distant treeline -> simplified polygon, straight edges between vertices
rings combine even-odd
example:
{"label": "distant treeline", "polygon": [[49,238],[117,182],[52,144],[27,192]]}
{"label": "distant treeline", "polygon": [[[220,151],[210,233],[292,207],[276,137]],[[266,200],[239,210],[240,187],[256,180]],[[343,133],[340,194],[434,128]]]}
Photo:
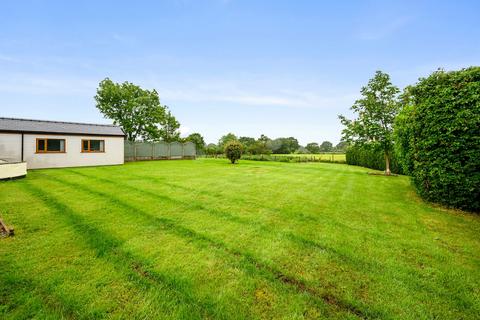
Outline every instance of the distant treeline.
{"label": "distant treeline", "polygon": [[204,146],[202,149],[198,144],[196,149],[208,155],[216,155],[224,153],[224,148],[226,144],[232,141],[236,141],[240,142],[243,148],[243,154],[254,155],[287,154],[318,154],[328,152],[345,152],[347,145],[345,142],[341,142],[334,146],[330,141],[323,141],[322,143],[312,142],[304,146],[300,145],[297,139],[293,137],[283,137],[272,139],[262,134],[259,138],[248,137],[242,136],[238,137],[232,133],[228,133],[220,138],[217,144],[212,143]]}

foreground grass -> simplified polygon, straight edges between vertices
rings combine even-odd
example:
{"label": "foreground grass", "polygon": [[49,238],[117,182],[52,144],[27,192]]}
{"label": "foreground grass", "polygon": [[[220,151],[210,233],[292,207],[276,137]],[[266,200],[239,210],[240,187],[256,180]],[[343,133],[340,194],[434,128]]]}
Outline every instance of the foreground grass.
{"label": "foreground grass", "polygon": [[364,168],[322,163],[287,163],[242,161],[237,165],[229,165],[226,160],[203,159],[195,161],[164,161],[129,163],[123,166],[30,171],[26,179],[0,183],[1,216],[16,229],[16,237],[0,239],[0,319],[50,318],[139,318],[172,319],[319,318],[474,319],[480,314],[480,220],[478,216],[433,207],[417,199],[406,177],[370,176]]}

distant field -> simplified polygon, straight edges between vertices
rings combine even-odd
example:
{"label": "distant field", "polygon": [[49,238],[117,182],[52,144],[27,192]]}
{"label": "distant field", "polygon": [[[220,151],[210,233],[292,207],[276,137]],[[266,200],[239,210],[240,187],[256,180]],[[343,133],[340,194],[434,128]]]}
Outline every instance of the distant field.
{"label": "distant field", "polygon": [[16,235],[12,238],[0,238],[0,319],[94,319],[107,318],[130,319],[344,319],[477,319],[480,312],[480,216],[435,207],[419,200],[406,176],[389,177],[366,174],[367,169],[331,163],[292,163],[245,161],[231,166],[226,159],[201,159],[194,161],[154,161],[130,163],[122,166],[38,170],[29,172],[26,179],[0,183],[0,214],[7,223],[15,226]]}
{"label": "distant field", "polygon": [[335,161],[346,161],[345,154],[343,153],[323,153],[319,154],[272,154],[272,156],[279,156],[277,157],[284,156],[304,157],[309,158],[319,158],[323,160],[329,160],[333,159]]}

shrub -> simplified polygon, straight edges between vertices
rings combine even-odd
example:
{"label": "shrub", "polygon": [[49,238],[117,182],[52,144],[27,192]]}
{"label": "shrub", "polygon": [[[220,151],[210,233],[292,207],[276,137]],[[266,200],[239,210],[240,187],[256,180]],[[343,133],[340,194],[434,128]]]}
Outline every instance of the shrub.
{"label": "shrub", "polygon": [[406,89],[405,96],[405,107],[396,124],[397,149],[404,167],[412,177],[413,183],[421,196],[429,201],[436,202],[449,206],[472,211],[480,212],[480,67],[473,67],[459,71],[447,72],[439,70],[426,78],[420,79],[416,85]]}
{"label": "shrub", "polygon": [[[347,164],[361,166],[377,170],[384,171],[386,166],[385,159],[384,151],[380,147],[372,145],[354,145],[347,148],[346,155],[346,160]],[[390,169],[392,173],[403,174],[402,168],[399,164],[397,159],[393,154],[390,160]]]}
{"label": "shrub", "polygon": [[231,141],[226,144],[224,149],[225,155],[231,162],[233,164],[239,159],[241,158],[243,147],[241,143],[237,141]]}

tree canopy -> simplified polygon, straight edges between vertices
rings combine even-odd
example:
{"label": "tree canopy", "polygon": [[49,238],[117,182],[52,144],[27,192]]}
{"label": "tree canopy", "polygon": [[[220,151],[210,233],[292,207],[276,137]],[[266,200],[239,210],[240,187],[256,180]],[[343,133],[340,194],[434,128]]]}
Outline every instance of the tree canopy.
{"label": "tree canopy", "polygon": [[167,107],[160,104],[159,96],[156,90],[146,90],[130,82],[116,83],[108,78],[106,78],[99,83],[95,97],[97,109],[107,118],[112,119],[115,124],[121,126],[129,141],[144,140],[157,140],[164,139],[167,141],[172,141],[179,138],[179,134],[178,129],[180,125],[170,112]]}

